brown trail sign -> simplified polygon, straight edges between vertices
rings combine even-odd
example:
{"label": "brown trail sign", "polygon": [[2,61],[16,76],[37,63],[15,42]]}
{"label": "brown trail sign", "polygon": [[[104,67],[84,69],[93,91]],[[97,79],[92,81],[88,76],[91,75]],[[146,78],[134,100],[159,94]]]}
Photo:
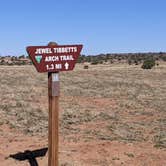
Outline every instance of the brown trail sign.
{"label": "brown trail sign", "polygon": [[51,45],[47,46],[31,46],[27,47],[27,51],[30,57],[38,72],[49,72],[66,71],[73,70],[74,67],[78,57],[80,54],[82,47],[82,45]]}
{"label": "brown trail sign", "polygon": [[73,70],[74,67],[78,57],[79,56],[82,49],[83,45],[64,45],[48,44],[48,46],[31,46],[27,47],[27,51],[32,61],[38,72],[48,72],[48,86],[49,108],[49,121],[48,126],[49,124],[48,139],[48,166],[58,166],[58,145],[59,139],[58,141],[59,136],[58,127],[59,127],[58,123],[59,103],[59,93],[60,89],[59,76],[59,71],[66,71]]}

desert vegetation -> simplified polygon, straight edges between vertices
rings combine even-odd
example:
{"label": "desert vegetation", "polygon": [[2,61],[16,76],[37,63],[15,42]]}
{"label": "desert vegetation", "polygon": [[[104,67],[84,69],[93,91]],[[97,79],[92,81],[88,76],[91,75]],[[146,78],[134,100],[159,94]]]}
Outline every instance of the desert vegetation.
{"label": "desert vegetation", "polygon": [[102,64],[104,63],[108,64],[119,63],[126,63],[130,65],[134,65],[143,64],[143,62],[147,59],[152,59],[157,62],[162,61],[166,61],[166,53],[162,52],[158,52],[160,53],[125,53],[117,54],[119,53],[113,54],[113,53],[94,55],[93,56],[91,55],[86,56],[84,55],[80,56],[78,60],[78,63],[88,62],[94,65],[98,64]]}
{"label": "desert vegetation", "polygon": [[[166,69],[166,65],[164,61],[160,61],[160,65],[149,70],[142,70],[141,64],[135,65],[129,65],[126,63],[118,63],[91,65],[89,62],[87,67],[83,64],[77,64],[75,71],[60,73],[61,86],[60,109],[60,115],[59,119],[60,129],[60,147],[59,152],[61,165],[73,166],[94,166],[96,165],[101,166],[136,165],[134,166],[147,165],[155,166],[162,165],[166,165],[166,154],[165,150],[166,146],[166,101],[166,86],[165,81]],[[35,149],[47,147],[48,121],[47,74],[39,74],[32,65],[20,66],[16,65],[12,66],[2,65],[0,67],[0,131],[0,159],[2,166],[11,165],[27,165],[27,161],[16,161],[7,157],[11,154],[30,149]],[[47,156],[37,159],[40,165],[47,165]]]}
{"label": "desert vegetation", "polygon": [[20,56],[1,56],[0,59],[0,65],[10,65],[8,66],[15,65],[27,65],[32,64],[31,61],[28,56],[22,55]]}

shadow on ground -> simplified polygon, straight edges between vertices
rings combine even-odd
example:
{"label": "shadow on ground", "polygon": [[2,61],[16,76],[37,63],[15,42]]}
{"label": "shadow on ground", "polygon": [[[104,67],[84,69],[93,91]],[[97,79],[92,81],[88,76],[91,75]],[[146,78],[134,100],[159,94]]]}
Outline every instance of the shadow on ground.
{"label": "shadow on ground", "polygon": [[21,161],[28,160],[30,164],[30,166],[39,166],[37,161],[36,158],[45,156],[47,151],[48,151],[48,148],[41,148],[43,149],[33,150],[35,151],[26,150],[26,151],[14,154],[12,154],[8,157],[10,157],[17,160]]}

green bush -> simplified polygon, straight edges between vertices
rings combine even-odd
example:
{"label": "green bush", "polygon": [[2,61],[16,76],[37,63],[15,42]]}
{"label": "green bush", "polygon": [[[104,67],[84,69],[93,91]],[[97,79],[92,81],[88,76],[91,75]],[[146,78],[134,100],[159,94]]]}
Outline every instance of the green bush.
{"label": "green bush", "polygon": [[155,60],[153,59],[148,59],[144,60],[142,67],[144,69],[152,69],[155,65]]}

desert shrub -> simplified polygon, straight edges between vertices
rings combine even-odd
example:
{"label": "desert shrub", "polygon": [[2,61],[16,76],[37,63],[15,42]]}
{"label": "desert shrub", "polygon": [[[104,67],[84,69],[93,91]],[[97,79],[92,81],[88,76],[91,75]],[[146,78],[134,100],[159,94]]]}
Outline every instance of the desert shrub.
{"label": "desert shrub", "polygon": [[163,56],[162,59],[164,61],[166,61],[166,56]]}
{"label": "desert shrub", "polygon": [[144,69],[152,69],[155,65],[155,60],[151,58],[152,59],[148,59],[144,60],[142,67]]}
{"label": "desert shrub", "polygon": [[19,55],[19,59],[25,58],[25,55],[21,55],[20,57]]}
{"label": "desert shrub", "polygon": [[132,64],[132,60],[130,59],[128,59],[128,64],[131,65]]}
{"label": "desert shrub", "polygon": [[135,65],[138,65],[138,61],[136,60],[134,61]]}
{"label": "desert shrub", "polygon": [[0,62],[0,65],[5,65],[5,60],[3,58]]}
{"label": "desert shrub", "polygon": [[88,69],[90,67],[88,65],[84,65],[84,69]]}
{"label": "desert shrub", "polygon": [[86,55],[80,55],[77,60],[77,63],[83,63],[84,62],[86,57],[84,56]]}

